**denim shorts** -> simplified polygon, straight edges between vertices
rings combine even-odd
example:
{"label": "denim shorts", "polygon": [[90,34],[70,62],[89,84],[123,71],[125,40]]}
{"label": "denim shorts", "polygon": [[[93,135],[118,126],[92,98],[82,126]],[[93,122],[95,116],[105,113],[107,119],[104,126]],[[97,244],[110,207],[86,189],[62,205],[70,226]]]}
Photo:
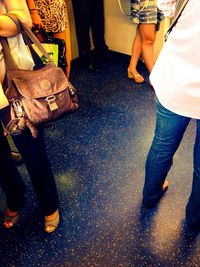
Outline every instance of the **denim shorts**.
{"label": "denim shorts", "polygon": [[159,10],[157,8],[157,1],[155,0],[131,0],[131,19],[133,23],[138,24],[156,24],[160,22],[164,19],[164,17],[163,13]]}

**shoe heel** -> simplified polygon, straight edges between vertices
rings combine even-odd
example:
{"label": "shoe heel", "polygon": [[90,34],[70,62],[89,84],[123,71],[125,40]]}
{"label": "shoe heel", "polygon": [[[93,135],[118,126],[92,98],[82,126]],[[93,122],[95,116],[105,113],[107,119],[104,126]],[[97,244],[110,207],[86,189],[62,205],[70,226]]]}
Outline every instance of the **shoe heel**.
{"label": "shoe heel", "polygon": [[132,73],[128,68],[128,77],[129,79],[133,79],[136,83],[143,83],[144,81],[144,79],[142,75],[138,73],[136,74]]}
{"label": "shoe heel", "polygon": [[134,78],[130,70],[128,68],[127,72],[128,76],[129,79],[133,79]]}
{"label": "shoe heel", "polygon": [[128,72],[128,78],[130,79],[134,79],[134,78],[130,72]]}
{"label": "shoe heel", "polygon": [[10,216],[8,215],[6,210],[4,211],[3,222],[3,226],[7,229],[13,228],[16,223],[18,222],[19,218],[19,213],[17,212],[18,213],[14,216]]}

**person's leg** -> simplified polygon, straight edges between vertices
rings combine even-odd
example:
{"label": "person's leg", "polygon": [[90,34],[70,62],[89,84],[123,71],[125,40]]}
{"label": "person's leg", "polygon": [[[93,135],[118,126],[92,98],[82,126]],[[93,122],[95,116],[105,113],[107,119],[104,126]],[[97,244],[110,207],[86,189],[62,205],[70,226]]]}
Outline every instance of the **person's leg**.
{"label": "person's leg", "polygon": [[150,74],[152,70],[154,65],[153,44],[154,45],[156,29],[156,25],[154,24],[139,24],[139,28],[141,36],[141,42],[142,56],[144,60],[146,66],[149,72]]}
{"label": "person's leg", "polygon": [[[69,79],[70,72],[71,66],[71,59],[68,47],[67,46],[65,41],[65,44],[65,56],[67,65],[65,69],[65,73],[67,78]],[[61,32],[57,33],[55,33],[54,32],[53,37],[66,41],[65,40],[66,36],[66,32]]]}
{"label": "person's leg", "polygon": [[193,226],[197,226],[200,227],[200,179],[200,120],[197,120],[196,138],[194,148],[194,160],[193,165],[194,163],[193,180],[192,189],[186,208],[186,217],[189,225]]}
{"label": "person's leg", "polygon": [[90,42],[90,38],[89,34],[91,23],[91,18],[90,11],[89,0],[74,0],[72,1],[73,5],[74,17],[75,18],[76,32],[78,44],[79,51],[79,55],[81,59],[84,63],[88,64],[88,63],[90,59],[89,53],[90,55],[90,46],[91,48]]}
{"label": "person's leg", "polygon": [[38,137],[34,139],[28,130],[23,131],[21,135],[12,137],[21,154],[28,171],[31,180],[43,215],[46,216],[53,214],[58,208],[59,203],[56,186],[54,178],[48,158],[45,146],[43,133],[43,129],[38,129]]}
{"label": "person's leg", "polygon": [[0,152],[1,150],[0,157],[0,170],[1,168],[0,183],[2,188],[6,195],[7,207],[10,211],[14,212],[18,212],[20,208],[24,205],[25,197],[24,199],[25,191],[25,186],[23,181],[11,157],[9,144],[8,143],[6,138],[3,134],[3,129],[1,123],[0,124]]}
{"label": "person's leg", "polygon": [[128,69],[128,77],[131,78],[135,79],[136,82],[143,82],[144,80],[144,78],[138,73],[137,68],[138,61],[141,55],[141,37],[139,28],[137,28],[135,37],[133,43],[132,49],[132,53]]}
{"label": "person's leg", "polygon": [[176,114],[170,111],[165,108],[157,101],[156,126],[154,138],[147,158],[145,172],[145,181],[143,191],[143,202],[145,206],[150,207],[156,204],[163,195],[163,185],[171,166],[173,162],[173,156],[177,149],[181,141],[186,128],[189,123],[190,119]]}
{"label": "person's leg", "polygon": [[105,42],[105,38],[104,36],[105,32],[104,13],[104,4],[103,0],[90,0],[91,12],[91,24],[93,41],[95,49],[95,51],[99,56],[103,55],[102,56],[108,51],[108,47]]}

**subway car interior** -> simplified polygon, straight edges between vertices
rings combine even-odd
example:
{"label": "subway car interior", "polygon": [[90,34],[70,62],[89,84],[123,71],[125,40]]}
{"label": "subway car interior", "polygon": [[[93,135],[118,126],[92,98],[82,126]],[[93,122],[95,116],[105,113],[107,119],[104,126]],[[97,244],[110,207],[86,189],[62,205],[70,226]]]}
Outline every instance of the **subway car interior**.
{"label": "subway car interior", "polygon": [[[144,208],[142,204],[142,191],[144,183],[145,165],[146,158],[152,141],[155,125],[155,93],[149,81],[147,69],[141,58],[138,64],[138,69],[145,78],[145,82],[140,84],[127,77],[127,72],[135,30],[129,16],[122,14],[117,0],[105,0],[104,4],[105,20],[105,39],[108,46],[110,59],[100,61],[101,72],[94,72],[82,67],[79,63],[77,43],[73,10],[71,1],[67,1],[68,22],[66,42],[70,48],[71,58],[71,71],[69,80],[77,90],[79,110],[45,126],[45,138],[48,154],[56,181],[60,202],[60,223],[56,231],[50,234],[44,232],[39,207],[24,163],[17,166],[27,186],[26,203],[20,214],[19,222],[11,229],[6,229],[0,223],[0,266],[5,267],[95,267],[129,267],[200,266],[200,237],[199,232],[191,229],[187,226],[185,219],[185,208],[191,191],[193,166],[193,146],[195,138],[195,122],[192,120],[174,157],[174,163],[168,175],[169,188],[157,206],[151,209]],[[157,57],[163,45],[164,34],[169,22],[165,19],[157,35],[153,55]],[[0,210],[4,209],[6,204],[3,191],[1,191]],[[129,11],[128,1],[122,1],[124,11]]]}

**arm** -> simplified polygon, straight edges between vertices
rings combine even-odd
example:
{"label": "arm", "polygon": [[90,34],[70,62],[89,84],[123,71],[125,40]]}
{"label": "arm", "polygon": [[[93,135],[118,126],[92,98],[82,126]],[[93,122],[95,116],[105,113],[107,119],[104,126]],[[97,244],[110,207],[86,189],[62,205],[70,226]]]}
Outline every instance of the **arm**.
{"label": "arm", "polygon": [[37,28],[41,28],[43,26],[41,18],[38,13],[38,10],[36,6],[35,5],[34,0],[26,0],[31,16],[33,24],[33,27]]}
{"label": "arm", "polygon": [[37,9],[35,5],[35,4],[34,0],[26,0],[26,2],[28,6],[29,9],[32,10]]}
{"label": "arm", "polygon": [[0,110],[4,108],[9,105],[8,99],[6,97],[3,90],[2,85],[0,82]]}
{"label": "arm", "polygon": [[[7,12],[15,14],[29,27],[33,26],[32,25],[32,23],[29,11],[27,6],[25,0],[4,0],[4,2],[6,6]],[[0,15],[0,36],[7,37],[14,36],[18,32],[17,28],[15,24],[9,17],[2,15]]]}
{"label": "arm", "polygon": [[175,10],[177,0],[157,0],[157,5],[160,10],[164,13],[165,17],[167,17],[171,19],[173,17]]}

